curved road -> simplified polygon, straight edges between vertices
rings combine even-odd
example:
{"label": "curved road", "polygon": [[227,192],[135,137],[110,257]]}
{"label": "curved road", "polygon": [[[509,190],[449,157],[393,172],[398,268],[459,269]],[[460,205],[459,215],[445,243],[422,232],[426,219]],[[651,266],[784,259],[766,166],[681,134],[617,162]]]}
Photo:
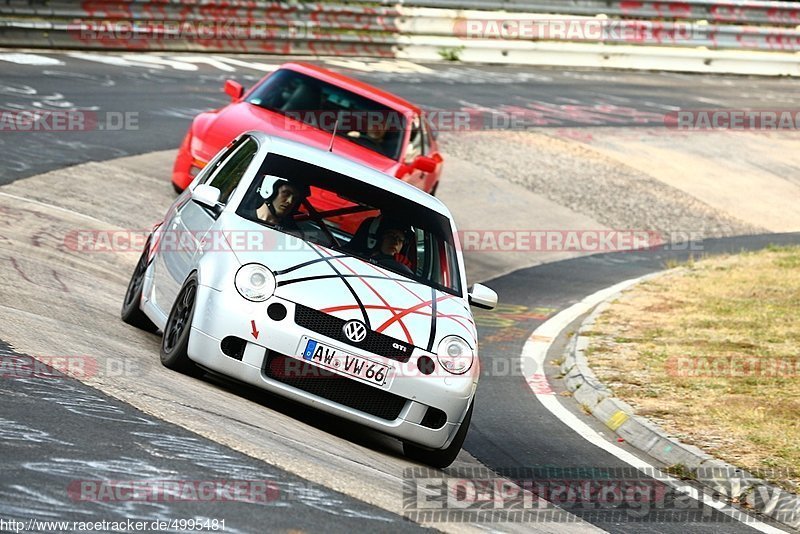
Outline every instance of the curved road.
{"label": "curved road", "polygon": [[[44,176],[28,177],[70,165],[175,147],[194,113],[225,102],[218,88],[227,76],[251,83],[280,60],[240,58],[228,63],[207,63],[179,56],[74,56],[52,53],[30,54],[51,65],[31,65],[31,57],[6,57],[0,91],[4,109],[98,108],[95,112],[134,113],[136,130],[4,134],[0,141],[7,163],[3,169],[0,208],[5,214],[0,253],[8,274],[0,283],[0,338],[14,345],[1,351],[5,370],[11,362],[30,362],[21,351],[47,361],[50,356],[85,355],[100,368],[82,379],[97,391],[69,378],[13,379],[3,389],[1,442],[3,447],[0,516],[76,519],[189,517],[230,518],[230,531],[258,531],[263,517],[275,518],[274,528],[326,528],[413,529],[417,526],[385,511],[410,514],[420,503],[409,501],[420,490],[393,440],[338,423],[258,392],[213,379],[194,380],[163,370],[157,362],[158,339],[120,324],[116,313],[136,254],[86,254],[64,245],[70,230],[143,228],[158,218],[172,199],[167,182],[170,153],[76,167]],[[534,478],[552,490],[559,480],[624,483],[632,477],[620,461],[583,440],[540,406],[513,365],[527,336],[544,318],[605,286],[663,268],[668,260],[686,258],[687,250],[656,250],[575,258],[517,270],[488,283],[500,293],[502,309],[479,317],[484,372],[471,431],[460,459],[447,473],[469,479],[468,469],[484,467],[513,479]],[[327,62],[437,110],[517,105],[539,110],[553,129],[599,126],[659,126],[662,114],[677,107],[742,106],[767,94],[777,107],[794,105],[781,80],[524,69],[346,63]],[[604,508],[599,502],[563,502],[550,493],[560,515],[543,515],[533,523],[426,523],[452,532],[467,527],[506,530],[644,532],[745,532],[753,529],[703,506],[684,508],[669,494],[663,502],[666,512],[637,520],[628,503]],[[225,478],[271,481],[277,490],[258,503],[125,503],[77,500],[64,489],[77,480],[124,480],[158,478],[195,481]],[[799,235],[734,238],[702,242],[703,251],[711,253],[761,247],[771,242],[799,242]],[[264,507],[290,507],[289,513],[263,515]],[[659,483],[638,475],[635,479],[654,489]],[[113,172],[113,190],[102,179]],[[506,272],[502,265],[495,265],[486,272]],[[720,98],[719,85],[730,87]]]}

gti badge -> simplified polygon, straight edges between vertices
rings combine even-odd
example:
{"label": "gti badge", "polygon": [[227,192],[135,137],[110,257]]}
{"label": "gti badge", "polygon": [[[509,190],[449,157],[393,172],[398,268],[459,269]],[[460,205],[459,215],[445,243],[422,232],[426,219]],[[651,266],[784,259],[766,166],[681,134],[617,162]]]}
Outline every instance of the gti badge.
{"label": "gti badge", "polygon": [[365,339],[367,334],[366,326],[361,321],[355,320],[350,320],[345,323],[342,328],[344,335],[351,341],[355,343],[359,343]]}

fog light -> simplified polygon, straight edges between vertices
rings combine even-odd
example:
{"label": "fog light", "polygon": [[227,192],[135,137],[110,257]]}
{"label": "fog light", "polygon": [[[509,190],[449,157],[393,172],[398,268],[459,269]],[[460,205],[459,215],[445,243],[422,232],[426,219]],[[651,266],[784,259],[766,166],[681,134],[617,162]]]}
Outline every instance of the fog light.
{"label": "fog light", "polygon": [[429,375],[433,373],[435,369],[435,364],[432,358],[422,355],[417,361],[418,368],[421,373],[425,375]]}

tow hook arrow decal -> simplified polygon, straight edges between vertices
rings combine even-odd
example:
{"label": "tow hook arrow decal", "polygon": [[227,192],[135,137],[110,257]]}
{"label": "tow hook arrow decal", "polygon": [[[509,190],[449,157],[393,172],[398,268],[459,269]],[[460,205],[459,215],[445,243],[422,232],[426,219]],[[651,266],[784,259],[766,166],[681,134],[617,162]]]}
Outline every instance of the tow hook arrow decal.
{"label": "tow hook arrow decal", "polygon": [[255,321],[253,320],[251,320],[252,332],[251,332],[254,338],[257,339],[258,339],[259,332],[256,327]]}

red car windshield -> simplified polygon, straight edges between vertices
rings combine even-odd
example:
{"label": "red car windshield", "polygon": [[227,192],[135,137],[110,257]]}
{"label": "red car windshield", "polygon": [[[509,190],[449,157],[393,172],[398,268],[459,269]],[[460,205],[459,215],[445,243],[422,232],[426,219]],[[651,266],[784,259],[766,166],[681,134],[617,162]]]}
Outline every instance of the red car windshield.
{"label": "red car windshield", "polygon": [[287,69],[277,70],[245,99],[249,103],[282,114],[305,125],[332,133],[335,129],[337,135],[394,160],[400,157],[407,121],[402,113],[355,93],[312,77]]}

